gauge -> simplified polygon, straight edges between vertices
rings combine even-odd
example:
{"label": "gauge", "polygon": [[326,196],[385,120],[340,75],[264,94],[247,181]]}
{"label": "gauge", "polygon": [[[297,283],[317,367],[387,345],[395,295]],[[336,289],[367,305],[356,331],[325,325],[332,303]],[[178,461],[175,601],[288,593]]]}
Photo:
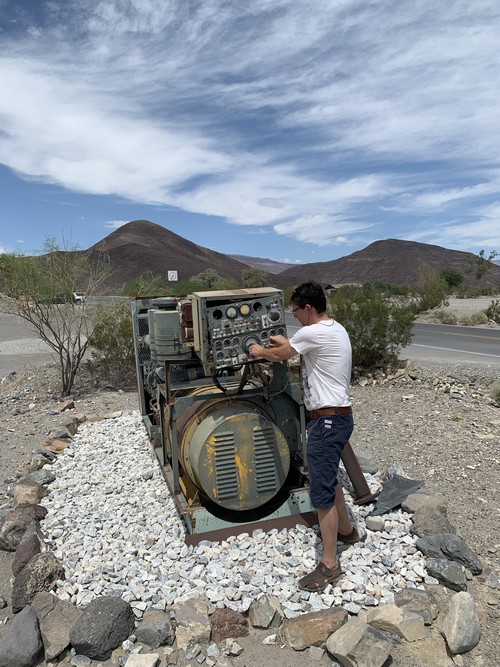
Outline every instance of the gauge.
{"label": "gauge", "polygon": [[246,351],[244,352],[248,352],[250,347],[255,344],[260,344],[260,339],[256,336],[258,335],[251,335],[247,336],[243,341],[242,347]]}
{"label": "gauge", "polygon": [[273,309],[269,311],[268,316],[270,321],[273,322],[279,322],[281,318],[280,311],[278,310]]}
{"label": "gauge", "polygon": [[236,307],[232,306],[229,306],[226,310],[226,316],[228,319],[232,319],[236,318],[237,314],[237,310]]}
{"label": "gauge", "polygon": [[250,314],[251,308],[250,310],[250,305],[246,303],[245,303],[240,306],[240,314],[243,316],[247,316]]}
{"label": "gauge", "polygon": [[221,349],[222,347],[222,342],[221,340],[217,340],[215,343],[215,349]]}

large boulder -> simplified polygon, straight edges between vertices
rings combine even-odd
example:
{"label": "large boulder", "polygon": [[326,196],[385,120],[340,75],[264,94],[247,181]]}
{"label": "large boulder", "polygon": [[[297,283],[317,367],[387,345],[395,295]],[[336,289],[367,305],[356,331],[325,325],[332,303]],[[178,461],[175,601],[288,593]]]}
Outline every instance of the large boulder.
{"label": "large boulder", "polygon": [[112,597],[100,597],[91,601],[71,628],[70,635],[70,642],[77,653],[87,656],[93,660],[108,660],[115,649],[133,633],[135,624],[133,611],[130,604],[121,599]]}
{"label": "large boulder", "polygon": [[49,510],[39,505],[27,504],[21,504],[0,519],[0,549],[8,551],[15,551],[17,548],[28,526],[44,518]]}
{"label": "large boulder", "polygon": [[15,614],[31,603],[36,594],[41,591],[49,591],[54,588],[58,579],[63,579],[65,575],[63,566],[59,560],[50,552],[45,552],[34,556],[27,564],[16,578],[14,583],[12,595],[12,608]]}
{"label": "large boulder", "polygon": [[442,632],[452,654],[460,654],[465,653],[471,650],[478,644],[481,633],[480,622],[476,610],[476,605],[471,595],[466,592],[460,592],[453,596],[448,605],[448,611],[443,623]]}
{"label": "large boulder", "polygon": [[330,636],[326,642],[327,650],[344,667],[382,667],[390,655],[392,645],[384,634],[366,624],[358,618],[353,618]]}
{"label": "large boulder", "polygon": [[70,645],[70,630],[82,613],[77,607],[67,602],[61,600],[52,594],[45,591],[40,591],[34,598],[31,605],[37,616],[44,647],[44,652],[46,661],[54,660],[58,656]]}
{"label": "large boulder", "polygon": [[12,564],[12,572],[16,578],[25,566],[34,556],[47,550],[45,543],[43,534],[38,523],[38,521],[27,528],[17,548]]}
{"label": "large boulder", "polygon": [[28,606],[23,609],[20,614],[14,617],[8,626],[0,640],[0,667],[33,667],[42,648],[42,640],[40,635],[37,617],[33,609]]}
{"label": "large boulder", "polygon": [[324,643],[332,633],[336,631],[347,621],[348,613],[344,609],[338,608],[332,608],[324,610],[302,614],[294,618],[285,620],[281,632],[281,638],[286,644],[296,650],[302,650],[314,645]]}

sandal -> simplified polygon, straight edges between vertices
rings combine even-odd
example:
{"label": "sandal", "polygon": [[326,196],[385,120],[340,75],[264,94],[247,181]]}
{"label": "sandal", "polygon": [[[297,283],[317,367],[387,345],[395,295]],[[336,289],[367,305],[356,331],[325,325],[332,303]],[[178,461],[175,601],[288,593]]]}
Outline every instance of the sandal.
{"label": "sandal", "polygon": [[298,585],[300,589],[310,592],[321,592],[331,583],[340,577],[342,573],[340,565],[333,569],[328,568],[323,562],[320,562],[314,570],[298,581]]}
{"label": "sandal", "polygon": [[342,542],[346,544],[355,544],[359,542],[364,542],[367,536],[366,532],[359,526],[355,525],[352,530],[348,535],[343,535],[339,533],[337,535],[337,539]]}

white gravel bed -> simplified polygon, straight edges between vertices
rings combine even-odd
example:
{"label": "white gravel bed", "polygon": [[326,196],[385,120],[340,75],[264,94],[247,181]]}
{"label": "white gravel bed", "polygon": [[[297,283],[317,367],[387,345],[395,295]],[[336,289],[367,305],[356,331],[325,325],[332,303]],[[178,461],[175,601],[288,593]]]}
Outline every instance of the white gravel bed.
{"label": "white gravel bed", "polygon": [[[130,602],[138,619],[149,608],[164,609],[191,593],[206,595],[217,608],[228,607],[239,612],[247,611],[253,599],[266,592],[278,597],[288,617],[341,604],[352,613],[358,613],[362,608],[393,602],[395,590],[436,582],[425,574],[425,560],[415,546],[415,538],[409,534],[410,515],[400,510],[385,515],[384,531],[368,532],[367,541],[354,546],[340,545],[342,567],[345,574],[334,587],[328,586],[323,593],[309,593],[298,590],[297,580],[316,565],[322,544],[314,530],[301,526],[292,529],[243,532],[220,543],[203,540],[197,547],[184,544],[184,528],[151,447],[139,413],[135,412],[116,419],[81,424],[70,449],[50,467],[57,479],[49,486],[50,494],[43,502],[49,512],[42,525],[49,547],[64,564],[67,580],[58,582],[57,595],[83,607],[98,595],[118,596]],[[351,506],[353,517],[364,526],[364,518],[374,506]],[[372,490],[379,486],[378,479],[366,476]]]}

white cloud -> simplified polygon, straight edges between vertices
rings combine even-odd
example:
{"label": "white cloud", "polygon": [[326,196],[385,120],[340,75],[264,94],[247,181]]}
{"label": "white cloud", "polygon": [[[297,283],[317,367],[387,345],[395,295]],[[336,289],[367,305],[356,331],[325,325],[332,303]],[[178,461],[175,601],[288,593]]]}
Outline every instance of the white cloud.
{"label": "white cloud", "polygon": [[[182,0],[76,0],[71,3],[46,5],[51,16],[44,26],[27,25],[23,38],[5,33],[0,48],[0,162],[21,175],[81,193],[115,195],[136,202],[171,206],[195,213],[216,216],[259,232],[274,230],[279,234],[316,245],[348,245],[374,232],[388,236],[435,238],[464,243],[472,240],[458,207],[480,205],[480,198],[500,196],[500,132],[500,89],[497,83],[499,13],[488,0],[402,4],[397,0],[384,2],[257,0],[251,3],[187,3]],[[433,215],[434,228],[414,229],[415,217],[405,221],[396,213],[430,216],[454,205],[453,220]],[[496,238],[486,216],[475,222],[476,241],[482,243]]]}
{"label": "white cloud", "polygon": [[113,229],[113,230],[117,229],[131,221],[125,220],[113,220],[111,221],[107,221],[104,223],[104,227]]}
{"label": "white cloud", "polygon": [[480,209],[470,222],[464,223],[453,221],[442,227],[428,227],[407,237],[411,240],[422,241],[446,247],[451,247],[468,251],[478,248],[484,249],[488,252],[500,249],[500,201]]}

